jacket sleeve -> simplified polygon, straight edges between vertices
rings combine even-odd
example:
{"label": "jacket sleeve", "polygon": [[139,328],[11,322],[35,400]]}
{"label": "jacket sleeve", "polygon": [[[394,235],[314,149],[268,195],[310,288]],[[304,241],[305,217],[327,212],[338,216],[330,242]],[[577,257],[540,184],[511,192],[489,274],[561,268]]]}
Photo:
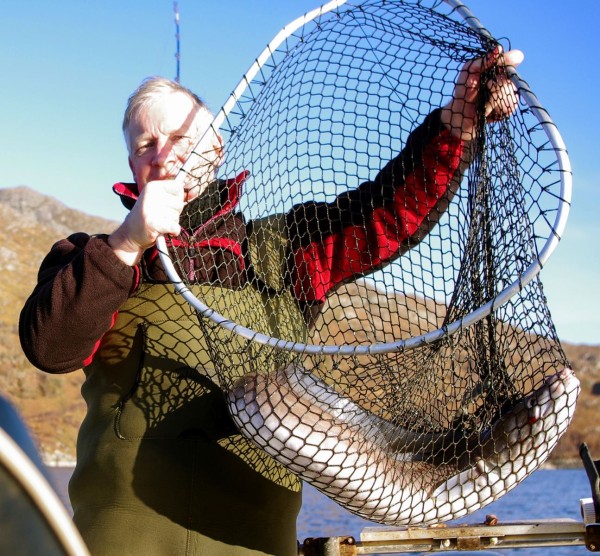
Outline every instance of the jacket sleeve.
{"label": "jacket sleeve", "polygon": [[120,306],[126,301],[137,282],[136,268],[127,266],[116,257],[107,242],[107,236],[89,236],[80,232],[56,243],[43,261],[39,271],[37,285],[22,309],[19,322],[19,332],[22,349],[31,363],[41,370],[52,373],[63,373],[81,369],[92,356],[105,332],[110,329]]}
{"label": "jacket sleeve", "polygon": [[396,258],[427,235],[446,209],[458,185],[465,163],[464,159],[465,143],[452,135],[440,120],[440,110],[436,110],[410,135],[402,152],[382,169],[374,179],[340,195],[332,202],[308,202],[295,206],[286,216],[292,250],[290,276],[296,298],[305,303],[323,302],[328,292],[338,284],[377,269]]}

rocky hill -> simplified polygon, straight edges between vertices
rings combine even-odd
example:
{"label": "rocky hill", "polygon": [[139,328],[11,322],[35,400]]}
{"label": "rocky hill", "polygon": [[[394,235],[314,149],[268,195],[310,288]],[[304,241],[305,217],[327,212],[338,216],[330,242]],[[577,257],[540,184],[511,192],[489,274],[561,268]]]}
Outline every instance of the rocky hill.
{"label": "rocky hill", "polygon": [[[81,371],[66,375],[54,376],[45,374],[33,368],[22,354],[18,338],[18,318],[21,307],[35,284],[37,270],[42,259],[53,243],[75,231],[87,231],[91,233],[109,232],[115,227],[115,223],[71,209],[53,198],[42,195],[26,187],[0,189],[0,267],[3,278],[0,283],[0,392],[17,406],[37,440],[48,460],[74,460],[76,431],[86,408],[79,394],[83,376]],[[564,348],[582,384],[582,391],[573,424],[559,444],[552,457],[556,463],[578,462],[578,447],[582,441],[587,442],[596,457],[600,457],[600,346],[573,345],[565,344]]]}
{"label": "rocky hill", "polygon": [[17,406],[39,443],[45,455],[52,459],[73,459],[76,433],[86,407],[79,394],[84,373],[78,372],[60,376],[49,375],[41,372],[31,366],[21,351],[18,335],[18,318],[23,303],[34,287],[40,263],[54,242],[76,231],[88,231],[92,233],[107,233],[115,229],[115,223],[74,210],[53,198],[41,194],[26,187],[0,189],[0,270],[3,278],[0,282],[0,392]]}

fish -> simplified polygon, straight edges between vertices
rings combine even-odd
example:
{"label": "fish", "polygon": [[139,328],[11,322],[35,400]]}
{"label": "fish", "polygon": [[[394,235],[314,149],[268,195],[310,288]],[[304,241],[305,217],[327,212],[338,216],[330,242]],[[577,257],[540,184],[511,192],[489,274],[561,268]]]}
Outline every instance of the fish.
{"label": "fish", "polygon": [[295,362],[271,374],[251,373],[242,378],[227,394],[227,403],[231,416],[240,432],[280,463],[354,514],[375,522],[393,526],[431,524],[461,517],[486,505],[510,490],[545,461],[572,419],[580,385],[573,371],[567,367],[546,379],[540,387],[516,402],[486,429],[469,433],[457,430],[427,433],[407,429],[391,423],[367,410],[323,382]]}

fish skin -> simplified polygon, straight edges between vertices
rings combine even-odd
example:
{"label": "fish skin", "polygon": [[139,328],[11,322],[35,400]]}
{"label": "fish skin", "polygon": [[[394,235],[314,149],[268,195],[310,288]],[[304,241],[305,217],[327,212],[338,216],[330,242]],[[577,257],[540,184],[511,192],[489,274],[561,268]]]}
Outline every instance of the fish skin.
{"label": "fish skin", "polygon": [[[370,520],[394,526],[433,523],[461,517],[486,505],[510,490],[545,461],[572,419],[580,385],[571,369],[565,369],[547,379],[543,385],[517,403],[477,437],[462,437],[454,431],[422,435],[394,426],[397,435],[395,447],[389,441],[392,425],[362,408],[302,369],[292,365],[271,375],[250,374],[242,379],[228,394],[228,404],[233,419],[241,432],[281,463],[353,513]],[[466,455],[442,459],[435,453],[447,446],[456,441]],[[397,451],[410,445],[413,451]]]}

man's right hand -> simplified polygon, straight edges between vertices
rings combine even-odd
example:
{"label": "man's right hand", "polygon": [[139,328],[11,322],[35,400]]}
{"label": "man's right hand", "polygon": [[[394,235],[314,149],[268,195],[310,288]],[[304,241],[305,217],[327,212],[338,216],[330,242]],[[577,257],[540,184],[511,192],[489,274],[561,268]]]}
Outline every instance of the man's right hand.
{"label": "man's right hand", "polygon": [[180,231],[179,218],[184,206],[184,193],[182,185],[173,180],[161,180],[149,182],[145,185],[133,208],[124,221],[108,238],[108,242],[119,259],[132,267],[139,262],[145,250],[154,245],[159,235],[179,235]]}

